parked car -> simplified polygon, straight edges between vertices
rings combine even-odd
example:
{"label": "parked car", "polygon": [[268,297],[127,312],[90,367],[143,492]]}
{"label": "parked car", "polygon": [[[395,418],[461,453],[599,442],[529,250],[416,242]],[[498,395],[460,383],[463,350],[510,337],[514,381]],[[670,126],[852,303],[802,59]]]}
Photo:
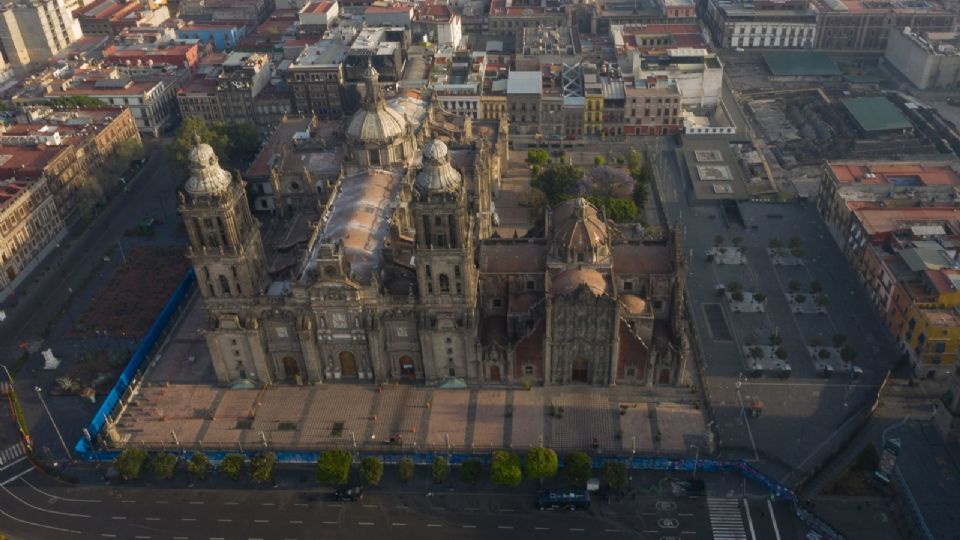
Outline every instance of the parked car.
{"label": "parked car", "polygon": [[332,498],[336,501],[361,501],[363,497],[363,488],[360,486],[354,486],[352,487],[339,489],[333,493]]}
{"label": "parked car", "polygon": [[589,508],[590,504],[590,500],[589,493],[585,490],[567,490],[565,491],[543,491],[538,495],[537,504],[538,509],[542,510],[551,509],[564,509],[568,510],[583,509]]}

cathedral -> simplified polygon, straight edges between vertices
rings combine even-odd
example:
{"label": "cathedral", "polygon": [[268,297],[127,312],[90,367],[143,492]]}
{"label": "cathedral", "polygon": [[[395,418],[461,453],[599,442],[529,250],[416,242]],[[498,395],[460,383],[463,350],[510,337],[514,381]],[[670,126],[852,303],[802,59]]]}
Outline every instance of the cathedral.
{"label": "cathedral", "polygon": [[681,325],[683,279],[681,252],[675,231],[667,240],[645,241],[630,227],[615,224],[583,198],[566,201],[545,212],[544,218],[523,237],[499,238],[494,202],[509,152],[506,120],[484,121],[453,115],[432,104],[419,123],[384,99],[375,69],[367,67],[363,106],[342,127],[346,156],[335,184],[317,202],[319,217],[302,243],[293,246],[294,263],[278,270],[269,265],[259,223],[249,208],[244,180],[220,167],[212,147],[198,141],[189,156],[190,176],[180,192],[180,210],[189,236],[188,255],[194,266],[206,321],[202,330],[218,380],[222,385],[315,384],[330,381],[368,382],[417,381],[428,384],[680,384],[688,347]]}

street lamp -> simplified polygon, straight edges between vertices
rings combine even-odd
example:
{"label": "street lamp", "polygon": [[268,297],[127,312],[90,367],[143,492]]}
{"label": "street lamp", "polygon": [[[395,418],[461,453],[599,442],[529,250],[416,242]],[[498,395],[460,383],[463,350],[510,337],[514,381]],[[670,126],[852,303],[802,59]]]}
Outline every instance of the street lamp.
{"label": "street lamp", "polygon": [[699,459],[699,455],[700,449],[699,445],[690,445],[690,448],[694,448],[696,451],[693,472],[693,478],[696,479],[698,465]]}
{"label": "street lamp", "polygon": [[71,461],[73,460],[71,452],[66,444],[58,427],[54,420],[50,411],[42,396],[42,390],[39,386],[35,386],[34,390],[35,390],[40,401],[61,443],[65,451],[67,458]]}

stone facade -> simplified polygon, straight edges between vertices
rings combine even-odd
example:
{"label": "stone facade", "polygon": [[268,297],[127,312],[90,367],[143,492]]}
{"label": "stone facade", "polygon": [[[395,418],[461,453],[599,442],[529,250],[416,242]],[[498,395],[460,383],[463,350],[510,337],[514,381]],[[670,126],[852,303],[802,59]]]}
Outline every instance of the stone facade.
{"label": "stone facade", "polygon": [[[203,144],[194,151],[193,175],[183,191],[181,208],[191,237],[191,256],[196,268],[208,323],[204,332],[220,384],[313,384],[328,380],[449,382],[462,379],[469,383],[613,384],[617,382],[673,384],[679,380],[683,355],[677,330],[680,299],[679,251],[670,243],[651,244],[623,238],[618,228],[585,200],[568,201],[548,212],[545,221],[522,239],[497,238],[492,200],[499,189],[500,168],[505,165],[508,131],[505,121],[477,121],[447,113],[434,101],[418,127],[384,102],[372,67],[366,74],[366,104],[345,126],[348,156],[336,186],[321,204],[321,214],[309,241],[298,247],[300,262],[295,269],[269,275],[260,236],[245,199],[242,181],[212,164]],[[379,164],[368,158],[377,152]]]}

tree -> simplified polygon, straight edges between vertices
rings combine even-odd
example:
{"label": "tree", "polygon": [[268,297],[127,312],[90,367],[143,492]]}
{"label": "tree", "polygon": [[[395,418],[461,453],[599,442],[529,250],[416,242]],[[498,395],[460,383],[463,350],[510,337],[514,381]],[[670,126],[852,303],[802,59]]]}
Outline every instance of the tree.
{"label": "tree", "polygon": [[831,357],[831,353],[829,350],[825,348],[821,348],[818,352],[818,357],[821,359],[825,360]]}
{"label": "tree", "polygon": [[772,249],[776,250],[782,247],[782,242],[780,238],[778,237],[772,237],[769,241],[768,246]]}
{"label": "tree", "polygon": [[383,463],[378,458],[371,456],[362,459],[360,466],[360,472],[365,482],[369,485],[378,485],[382,477],[383,471]]}
{"label": "tree", "polygon": [[243,455],[237,454],[230,454],[225,456],[219,468],[219,471],[234,480],[239,480],[245,466],[245,459]]}
{"label": "tree", "polygon": [[799,291],[801,287],[800,282],[795,280],[791,280],[788,284],[788,288],[791,292],[795,292]]}
{"label": "tree", "polygon": [[141,448],[134,448],[128,447],[122,451],[120,455],[115,460],[113,466],[119,473],[123,479],[139,479],[144,465],[148,458],[148,452]]}
{"label": "tree", "polygon": [[645,204],[649,194],[649,184],[647,183],[636,182],[634,186],[634,190],[632,195],[632,199],[638,208],[643,208]]}
{"label": "tree", "polygon": [[446,458],[442,457],[435,457],[434,461],[433,461],[431,473],[434,483],[439,484],[443,483],[447,478],[449,474],[449,464]]}
{"label": "tree", "polygon": [[832,336],[832,340],[834,347],[838,348],[842,347],[847,340],[847,337],[843,334],[836,334]]}
{"label": "tree", "polygon": [[732,239],[732,242],[734,246],[738,247],[742,245],[743,243],[743,238],[738,236]]}
{"label": "tree", "polygon": [[81,95],[62,97],[51,98],[48,102],[49,106],[55,109],[97,108],[102,108],[109,107],[109,104],[99,99]]}
{"label": "tree", "polygon": [[818,281],[811,281],[810,286],[810,291],[815,294],[818,293],[822,292],[823,288],[821,283]]}
{"label": "tree", "polygon": [[603,210],[606,218],[618,223],[632,223],[636,221],[638,210],[635,203],[632,200],[606,197],[590,196],[586,200]]}
{"label": "tree", "polygon": [[620,493],[626,486],[628,481],[627,468],[623,462],[613,460],[604,462],[602,469],[602,476],[604,481],[609,488],[614,490]]}
{"label": "tree", "polygon": [[592,474],[592,463],[590,457],[584,452],[577,451],[566,455],[565,457],[563,470],[565,475],[574,486],[581,486],[585,484]]}
{"label": "tree", "polygon": [[228,154],[228,140],[226,135],[213,129],[207,125],[203,118],[189,116],[184,118],[174,138],[167,146],[168,156],[175,170],[184,178],[188,173],[188,162],[189,154],[195,145],[195,137],[199,136],[201,141],[210,145],[217,155],[219,159],[225,161]]}
{"label": "tree", "polygon": [[544,479],[552,477],[557,473],[558,467],[558,457],[555,451],[549,448],[535,447],[529,450],[525,456],[524,461],[524,476],[529,479],[539,480],[542,485]]}
{"label": "tree", "polygon": [[397,470],[398,478],[401,483],[405,483],[413,478],[415,470],[414,462],[409,458],[402,458],[397,464]]}
{"label": "tree", "polygon": [[494,483],[503,485],[514,486],[518,485],[522,479],[522,473],[518,456],[515,453],[506,451],[495,451],[492,456],[491,471],[491,479]]}
{"label": "tree", "polygon": [[248,121],[239,123],[218,123],[214,124],[214,130],[226,136],[228,142],[227,149],[227,157],[230,164],[239,169],[245,169],[256,158],[260,148],[260,133],[256,126]]}
{"label": "tree", "polygon": [[144,148],[140,139],[136,138],[130,138],[122,141],[117,144],[110,155],[103,163],[99,170],[105,174],[115,176],[123,174],[130,168],[131,164],[134,160],[142,158],[144,154]]}
{"label": "tree", "polygon": [[788,241],[788,247],[792,249],[800,248],[802,245],[802,239],[798,236],[791,236]]}
{"label": "tree", "polygon": [[641,153],[636,149],[632,149],[627,153],[626,158],[626,162],[628,167],[631,171],[637,169],[637,170],[641,168],[643,163],[643,157]]}
{"label": "tree", "polygon": [[352,456],[346,451],[341,448],[322,452],[318,458],[317,462],[316,471],[317,480],[322,483],[343,484],[347,483],[352,462]]}
{"label": "tree", "polygon": [[742,284],[737,281],[732,281],[727,284],[726,290],[732,294],[736,292],[742,292],[743,288]]}
{"label": "tree", "polygon": [[842,347],[840,351],[840,357],[844,362],[851,363],[855,361],[857,357],[857,351],[848,344]]}
{"label": "tree", "polygon": [[562,163],[552,163],[544,167],[544,169],[531,180],[531,187],[538,189],[543,192],[551,206],[573,197],[576,186],[583,178],[583,171],[578,167]]}
{"label": "tree", "polygon": [[258,454],[251,459],[251,479],[257,483],[263,483],[269,481],[272,477],[276,460],[276,455],[272,452],[267,451]]}
{"label": "tree", "polygon": [[741,291],[736,291],[730,294],[731,298],[734,302],[740,302],[744,301],[745,297],[743,292]]}
{"label": "tree", "polygon": [[210,463],[209,458],[204,454],[200,452],[195,452],[187,462],[186,465],[187,471],[191,478],[195,480],[200,480],[205,479],[209,471]]}
{"label": "tree", "polygon": [[806,300],[806,296],[802,294],[795,294],[794,297],[794,301],[799,304],[803,304]]}
{"label": "tree", "polygon": [[819,307],[825,307],[829,305],[829,298],[825,293],[821,293],[816,295],[815,300],[815,304]]}
{"label": "tree", "polygon": [[766,298],[765,294],[764,294],[760,292],[755,292],[757,293],[753,293],[753,299],[758,303],[762,303],[764,302]]}
{"label": "tree", "polygon": [[759,359],[763,357],[763,349],[760,347],[751,347],[749,350],[751,357],[755,359]]}
{"label": "tree", "polygon": [[482,473],[482,463],[477,459],[467,459],[461,466],[461,480],[470,484],[475,484],[480,480]]}
{"label": "tree", "polygon": [[605,157],[599,155],[594,157],[594,164],[599,167],[600,166],[604,166],[606,162]]}
{"label": "tree", "polygon": [[715,236],[713,240],[714,246],[719,246],[723,244],[725,240],[724,236],[719,234]]}
{"label": "tree", "polygon": [[791,255],[796,258],[800,258],[804,257],[805,253],[806,252],[802,249],[804,248],[796,247],[798,248],[792,248],[791,251]]}
{"label": "tree", "polygon": [[818,334],[818,335],[813,336],[811,340],[811,344],[816,347],[822,346],[824,344],[824,340],[822,336]]}
{"label": "tree", "polygon": [[171,454],[164,452],[158,452],[150,461],[150,469],[156,480],[163,480],[171,478],[174,474],[177,462],[177,457]]}
{"label": "tree", "polygon": [[776,333],[774,333],[769,336],[770,345],[775,346],[779,346],[782,342],[782,338]]}
{"label": "tree", "polygon": [[586,172],[581,184],[586,190],[588,195],[621,199],[629,199],[634,191],[635,180],[624,170],[612,167],[602,166],[596,166]]}
{"label": "tree", "polygon": [[541,149],[534,149],[527,152],[527,163],[531,165],[538,166],[542,167],[550,161],[549,153],[545,150]]}
{"label": "tree", "polygon": [[786,360],[787,356],[788,358],[788,353],[782,347],[778,347],[775,351],[775,355],[778,359],[782,360]]}

